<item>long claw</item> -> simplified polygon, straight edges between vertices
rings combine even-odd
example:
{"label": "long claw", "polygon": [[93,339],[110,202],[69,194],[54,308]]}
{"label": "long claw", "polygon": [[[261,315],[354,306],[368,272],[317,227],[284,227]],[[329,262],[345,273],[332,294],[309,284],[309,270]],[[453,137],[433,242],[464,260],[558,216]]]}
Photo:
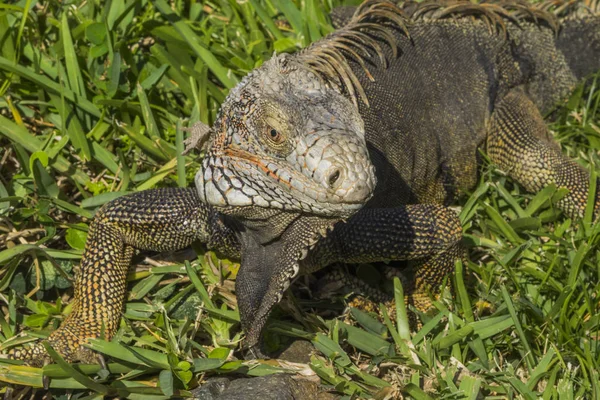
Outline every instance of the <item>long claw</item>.
{"label": "long claw", "polygon": [[108,370],[107,364],[105,359],[103,355],[101,354],[97,354],[97,358],[98,362],[103,370]]}
{"label": "long claw", "polygon": [[260,346],[254,346],[252,347],[247,349],[244,355],[244,359],[247,360],[263,359],[267,359],[268,357],[263,353],[259,347]]}

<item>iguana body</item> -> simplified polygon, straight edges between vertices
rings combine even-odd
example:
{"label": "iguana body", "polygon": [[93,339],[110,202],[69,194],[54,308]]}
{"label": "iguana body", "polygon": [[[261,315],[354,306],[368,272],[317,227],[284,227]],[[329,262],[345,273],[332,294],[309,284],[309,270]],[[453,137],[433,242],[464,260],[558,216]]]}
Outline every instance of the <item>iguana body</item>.
{"label": "iguana body", "polygon": [[[586,9],[582,3],[555,4],[561,15],[520,3],[490,3],[477,6],[468,2],[403,4],[404,12],[387,2],[368,2],[362,5],[347,25],[297,55],[278,55],[248,76],[228,96],[213,127],[202,169],[196,177],[196,189],[158,189],[118,199],[101,208],[92,224],[80,272],[77,279],[73,312],[48,341],[70,360],[92,358],[80,345],[89,337],[112,336],[117,328],[125,291],[125,278],[133,248],[165,251],[184,247],[197,239],[228,255],[242,258],[235,286],[248,350],[260,356],[259,339],[270,311],[299,272],[311,272],[336,262],[358,263],[391,260],[416,260],[408,300],[421,309],[428,307],[429,291],[435,291],[462,253],[460,243],[462,228],[454,213],[445,207],[459,191],[472,188],[477,181],[480,150],[486,150],[489,157],[529,191],[536,191],[552,182],[571,191],[559,204],[570,217],[582,215],[588,196],[589,174],[562,155],[550,138],[540,114],[566,96],[581,78],[600,69],[600,19],[597,8]],[[15,351],[13,357],[34,360],[44,353],[40,345]],[[349,19],[342,13],[338,20]]]}

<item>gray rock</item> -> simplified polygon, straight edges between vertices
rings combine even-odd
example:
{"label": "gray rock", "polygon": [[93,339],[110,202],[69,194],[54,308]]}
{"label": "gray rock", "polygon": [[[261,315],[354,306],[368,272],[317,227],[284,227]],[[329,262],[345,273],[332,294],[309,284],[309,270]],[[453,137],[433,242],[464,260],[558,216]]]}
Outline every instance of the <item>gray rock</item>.
{"label": "gray rock", "polygon": [[292,375],[286,374],[275,374],[266,376],[253,378],[242,378],[234,380],[230,380],[227,378],[212,378],[200,387],[193,391],[194,399],[203,400],[246,400],[250,399],[269,400],[333,400],[338,397],[325,392],[319,389],[319,384],[302,378],[296,378]]}
{"label": "gray rock", "polygon": [[208,381],[196,389],[192,390],[193,398],[195,400],[214,400],[218,398],[221,394],[229,385],[232,381],[227,377],[216,377],[208,379]]}
{"label": "gray rock", "polygon": [[304,340],[296,340],[289,345],[289,346],[273,357],[290,362],[308,364],[310,361],[310,356],[315,350],[314,346],[308,341]]}

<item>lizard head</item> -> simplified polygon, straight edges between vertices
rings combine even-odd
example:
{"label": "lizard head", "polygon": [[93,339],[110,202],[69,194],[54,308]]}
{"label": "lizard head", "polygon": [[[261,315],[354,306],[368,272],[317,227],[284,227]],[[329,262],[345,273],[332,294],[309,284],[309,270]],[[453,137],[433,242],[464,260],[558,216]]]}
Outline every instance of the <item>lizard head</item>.
{"label": "lizard head", "polygon": [[196,184],[201,198],[224,213],[234,215],[242,209],[258,207],[328,217],[348,217],[370,200],[376,182],[373,166],[369,158],[364,135],[364,125],[356,107],[344,96],[324,83],[322,79],[286,54],[274,57],[246,77],[232,90],[223,104],[212,130],[212,135],[201,169],[196,176]]}

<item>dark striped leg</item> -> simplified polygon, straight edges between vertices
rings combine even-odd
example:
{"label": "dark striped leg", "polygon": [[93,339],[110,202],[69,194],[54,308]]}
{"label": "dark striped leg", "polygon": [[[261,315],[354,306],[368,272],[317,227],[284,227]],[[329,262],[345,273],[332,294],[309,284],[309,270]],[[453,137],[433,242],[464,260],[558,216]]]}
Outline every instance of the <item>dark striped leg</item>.
{"label": "dark striped leg", "polygon": [[430,295],[439,293],[439,289],[447,275],[453,271],[455,260],[465,257],[461,243],[462,227],[454,211],[439,205],[419,204],[387,209],[363,209],[346,223],[339,223],[331,234],[318,244],[312,257],[315,264],[327,265],[334,262],[359,263],[399,260],[412,260],[409,270],[403,272],[403,285],[405,290],[407,303],[422,311],[426,311],[431,308]]}
{"label": "dark striped leg", "polygon": [[[107,204],[100,209],[91,224],[80,269],[76,276],[73,310],[59,328],[48,337],[48,342],[69,361],[95,362],[93,354],[82,346],[89,338],[103,337],[110,340],[118,328],[125,296],[127,273],[134,248],[158,251],[169,251],[186,247],[196,240],[208,241],[209,236],[208,227],[209,213],[205,205],[200,202],[195,189],[180,189],[171,188],[145,191],[122,197]],[[48,357],[42,344],[38,343],[33,346],[14,349],[9,355],[13,358],[26,360],[33,365],[43,364]]]}
{"label": "dark striped leg", "polygon": [[[552,141],[545,123],[539,111],[533,103],[522,91],[515,89],[502,99],[496,107],[490,122],[487,143],[487,152],[493,161],[530,192],[535,192],[552,183],[556,184],[558,188],[567,188],[571,192],[557,204],[569,217],[583,217],[587,202],[589,189],[589,174],[580,166],[562,154],[557,144]],[[600,204],[600,197],[597,189],[595,207],[596,215]]]}

